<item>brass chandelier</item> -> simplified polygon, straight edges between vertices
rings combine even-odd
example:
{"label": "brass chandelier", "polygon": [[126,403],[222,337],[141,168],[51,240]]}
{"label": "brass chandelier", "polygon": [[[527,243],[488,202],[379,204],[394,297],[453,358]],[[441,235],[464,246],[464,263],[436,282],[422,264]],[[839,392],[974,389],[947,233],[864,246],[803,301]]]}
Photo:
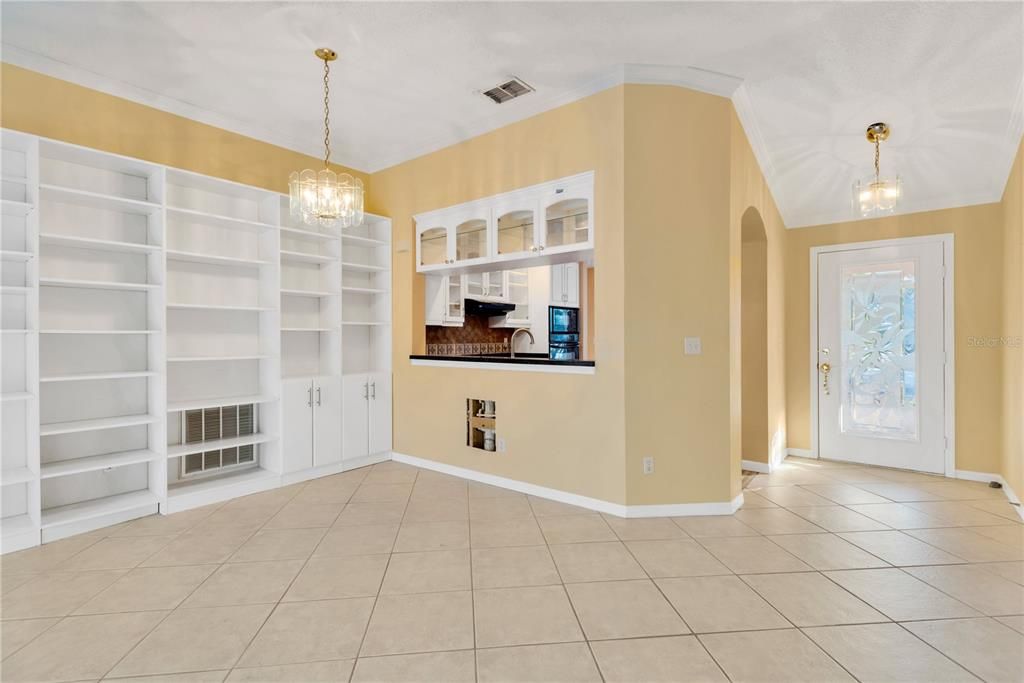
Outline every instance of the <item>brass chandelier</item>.
{"label": "brass chandelier", "polygon": [[875,146],[874,159],[874,176],[858,180],[853,184],[853,209],[863,217],[884,215],[893,213],[902,196],[902,182],[900,176],[884,177],[880,175],[880,143],[890,136],[890,126],[883,122],[870,124],[866,131],[866,139]]}
{"label": "brass chandelier", "polygon": [[337,174],[329,168],[331,152],[330,141],[330,121],[329,84],[330,62],[337,60],[337,53],[329,48],[318,48],[314,53],[324,64],[323,84],[324,88],[324,145],[325,149],[323,169],[317,172],[309,169],[292,172],[289,177],[290,215],[305,224],[325,231],[337,228],[346,228],[361,225],[364,215],[364,190],[362,181],[347,173]]}

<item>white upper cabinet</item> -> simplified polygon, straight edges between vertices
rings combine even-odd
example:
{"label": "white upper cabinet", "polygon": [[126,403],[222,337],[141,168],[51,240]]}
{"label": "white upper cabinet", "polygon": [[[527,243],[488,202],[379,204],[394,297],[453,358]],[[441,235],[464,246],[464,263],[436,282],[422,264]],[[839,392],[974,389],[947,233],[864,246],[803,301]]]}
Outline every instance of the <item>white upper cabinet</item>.
{"label": "white upper cabinet", "polygon": [[592,251],[594,245],[593,194],[593,173],[582,174],[423,214],[416,216],[417,272],[469,273],[587,259],[585,252]]}

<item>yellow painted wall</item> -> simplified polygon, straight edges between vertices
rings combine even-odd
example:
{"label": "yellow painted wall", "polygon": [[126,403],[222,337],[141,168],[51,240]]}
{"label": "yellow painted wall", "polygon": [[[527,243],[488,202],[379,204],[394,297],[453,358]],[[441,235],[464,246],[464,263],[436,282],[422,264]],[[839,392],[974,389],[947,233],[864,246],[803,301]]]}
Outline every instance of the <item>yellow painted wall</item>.
{"label": "yellow painted wall", "polygon": [[[781,458],[787,445],[786,346],[789,340],[785,301],[786,270],[787,266],[786,247],[787,231],[737,115],[731,115],[730,170],[730,226],[740,235],[744,215],[753,210],[763,223],[766,237],[766,274],[767,290],[765,294],[767,318],[764,324],[767,336],[766,359],[767,387],[758,386],[756,379],[750,389],[765,398],[767,406],[766,426],[768,445]],[[735,363],[731,369],[734,387],[740,386],[739,394],[733,396],[734,434],[743,434],[742,425],[750,416],[743,417],[742,394],[748,388],[743,381],[741,340],[744,332],[741,320],[739,332],[731,337]],[[734,251],[731,269],[733,319],[741,315],[742,249],[738,254]],[[734,459],[731,480],[735,488],[740,480],[740,463]],[[761,461],[758,451],[741,455],[746,459]],[[765,435],[759,430],[749,438],[763,441]],[[751,419],[760,421],[762,416],[758,415]]]}
{"label": "yellow painted wall", "polygon": [[[375,200],[394,221],[394,451],[618,503],[627,501],[622,469],[626,438],[624,410],[624,304],[623,137],[624,87],[617,87],[374,174],[372,189]],[[415,273],[414,214],[590,170],[595,172],[594,350],[597,369],[593,376],[423,367],[410,366],[409,353],[422,352],[424,341],[424,277]],[[465,447],[465,403],[466,397],[497,400],[497,434],[507,442],[507,453],[486,453]]]}
{"label": "yellow painted wall", "polygon": [[[322,168],[322,160],[104,93],[2,62],[0,66],[0,126],[127,156],[280,192],[287,192],[288,173],[295,170]],[[331,164],[334,171],[351,173],[367,183],[367,174]],[[372,192],[368,192],[368,211],[377,212]]]}
{"label": "yellow painted wall", "polygon": [[741,458],[764,463],[769,463],[768,373],[767,343],[768,319],[767,301],[768,288],[767,253],[768,246],[762,220],[756,210],[750,209],[741,220],[742,241],[741,262],[741,374],[742,420]]}
{"label": "yellow painted wall", "polygon": [[1003,376],[1003,442],[1000,471],[1017,496],[1024,496],[1024,348],[1021,343],[1024,338],[1024,239],[1024,142],[1018,150],[1013,168],[1002,199],[1004,246],[1003,257],[1003,324],[1002,337],[1006,340],[1002,346]]}
{"label": "yellow painted wall", "polygon": [[1002,352],[997,348],[969,347],[968,337],[998,337],[1002,331],[1003,269],[1002,257],[1003,239],[1002,209],[998,203],[967,207],[789,230],[787,234],[786,311],[788,341],[786,363],[788,406],[788,443],[790,448],[811,449],[810,401],[809,280],[810,248],[814,246],[947,233],[954,234],[955,319],[956,469],[992,473],[999,472],[1002,440]]}

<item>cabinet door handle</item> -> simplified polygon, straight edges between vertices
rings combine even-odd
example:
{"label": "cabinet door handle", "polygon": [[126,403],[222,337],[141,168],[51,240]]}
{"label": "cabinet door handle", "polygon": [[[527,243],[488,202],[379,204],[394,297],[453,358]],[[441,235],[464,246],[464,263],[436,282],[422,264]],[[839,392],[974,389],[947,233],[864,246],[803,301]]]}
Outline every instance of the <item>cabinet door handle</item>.
{"label": "cabinet door handle", "polygon": [[363,396],[364,400],[368,400],[369,396],[368,395],[369,388],[368,390],[368,383],[364,383],[364,391]]}
{"label": "cabinet door handle", "polygon": [[312,402],[312,394],[313,390],[311,385],[307,390],[307,407],[312,407],[313,403]]}
{"label": "cabinet door handle", "polygon": [[371,383],[371,398],[375,400],[376,399],[375,382],[375,381]]}
{"label": "cabinet door handle", "polygon": [[316,389],[316,403],[317,407],[322,405],[321,394],[321,387],[318,386]]}

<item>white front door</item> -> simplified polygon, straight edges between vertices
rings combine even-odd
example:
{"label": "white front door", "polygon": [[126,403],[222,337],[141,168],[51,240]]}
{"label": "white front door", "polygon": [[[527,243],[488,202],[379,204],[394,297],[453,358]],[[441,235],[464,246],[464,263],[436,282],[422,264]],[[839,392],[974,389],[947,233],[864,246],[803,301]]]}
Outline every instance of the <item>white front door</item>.
{"label": "white front door", "polygon": [[853,244],[817,254],[817,343],[818,455],[823,458],[943,474],[946,460],[945,397],[945,295],[944,242],[937,240],[861,248]]}

